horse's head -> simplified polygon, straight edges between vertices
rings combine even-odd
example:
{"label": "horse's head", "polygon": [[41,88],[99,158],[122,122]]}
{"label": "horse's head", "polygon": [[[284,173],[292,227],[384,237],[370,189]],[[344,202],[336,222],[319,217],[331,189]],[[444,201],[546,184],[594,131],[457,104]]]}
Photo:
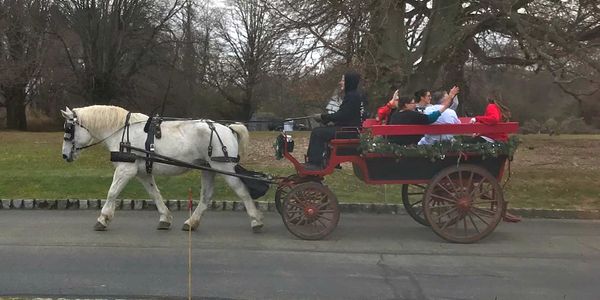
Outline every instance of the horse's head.
{"label": "horse's head", "polygon": [[78,157],[80,149],[91,142],[93,138],[89,131],[84,127],[81,124],[75,112],[66,107],[66,110],[61,110],[61,115],[65,118],[64,129],[64,139],[62,149],[62,156],[67,162],[71,162]]}

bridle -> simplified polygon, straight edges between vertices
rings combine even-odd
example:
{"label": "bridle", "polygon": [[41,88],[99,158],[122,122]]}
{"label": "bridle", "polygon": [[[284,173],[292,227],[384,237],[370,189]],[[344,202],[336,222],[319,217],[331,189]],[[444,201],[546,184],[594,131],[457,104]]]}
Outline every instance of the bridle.
{"label": "bridle", "polygon": [[[131,113],[129,112],[126,119],[125,125],[103,139],[99,139],[92,135],[89,129],[82,125],[78,118],[77,114],[72,110],[73,117],[66,120],[64,124],[64,141],[71,142],[72,146],[71,150],[72,152],[88,148],[99,144],[103,142],[117,133],[124,128],[127,128],[127,140],[129,140],[129,126],[135,124],[140,123],[144,123],[145,121],[130,123],[129,124],[129,120]],[[77,125],[84,129],[89,133],[92,138],[92,141],[96,140],[96,142],[91,143],[85,146],[80,147],[76,147],[74,139],[75,139],[75,129]],[[125,135],[125,131],[124,130],[122,141]]]}
{"label": "bridle", "polygon": [[[75,131],[76,125],[81,127],[89,132],[87,128],[81,124],[75,111],[72,111],[73,117],[66,120],[64,124],[64,141],[71,142],[72,146],[71,150],[72,152],[88,148],[103,142],[106,138],[82,147],[76,147],[75,140],[74,142],[75,136]],[[99,140],[93,136],[92,136],[92,140]]]}

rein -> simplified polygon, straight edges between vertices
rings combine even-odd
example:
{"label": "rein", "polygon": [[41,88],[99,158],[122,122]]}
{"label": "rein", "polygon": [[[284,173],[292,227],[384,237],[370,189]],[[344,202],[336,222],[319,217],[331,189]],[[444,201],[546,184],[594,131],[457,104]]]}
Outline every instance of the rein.
{"label": "rein", "polygon": [[[77,115],[73,110],[73,118],[66,120],[64,126],[64,131],[65,133],[64,140],[72,142],[72,150],[76,151],[86,149],[92,147],[101,143],[113,136],[121,130],[125,129],[126,129],[127,133],[127,138],[129,141],[129,126],[133,124],[143,123],[145,121],[141,121],[133,123],[129,123],[130,113],[128,113],[126,122],[124,126],[118,129],[103,139],[99,139],[92,135],[89,129],[82,125],[79,121]],[[84,129],[88,131],[94,140],[98,140],[96,142],[80,147],[76,147],[73,141],[75,137],[75,125],[77,125]],[[125,130],[123,132],[123,138],[125,135]]]}

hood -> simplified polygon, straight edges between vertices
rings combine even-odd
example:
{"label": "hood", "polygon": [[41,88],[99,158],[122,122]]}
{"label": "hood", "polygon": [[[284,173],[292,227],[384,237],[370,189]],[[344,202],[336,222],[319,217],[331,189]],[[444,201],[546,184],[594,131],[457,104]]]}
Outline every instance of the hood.
{"label": "hood", "polygon": [[360,80],[360,74],[357,73],[353,71],[348,71],[344,76],[344,87],[345,93],[355,91],[359,88],[358,87]]}

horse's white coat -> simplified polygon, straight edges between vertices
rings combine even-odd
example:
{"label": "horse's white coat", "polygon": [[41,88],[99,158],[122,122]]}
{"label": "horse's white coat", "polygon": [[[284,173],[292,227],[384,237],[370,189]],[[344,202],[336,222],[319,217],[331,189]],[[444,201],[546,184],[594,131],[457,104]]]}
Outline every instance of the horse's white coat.
{"label": "horse's white coat", "polygon": [[[64,118],[68,120],[74,117],[73,111],[76,113],[78,120],[73,141],[63,141],[63,156],[69,163],[79,156],[79,151],[73,151],[73,143],[77,148],[101,141],[109,151],[118,151],[122,136],[127,111],[121,107],[97,105],[61,111]],[[230,172],[234,172],[235,163],[212,162],[208,154],[208,147],[211,132],[205,120],[191,120],[189,121],[166,121],[161,124],[162,137],[155,140],[155,153],[175,159],[192,163],[207,161],[213,169]],[[146,173],[145,160],[139,158],[135,163],[113,162],[115,169],[113,180],[107,195],[107,200],[97,221],[106,227],[113,218],[115,210],[115,200],[131,178],[136,177],[154,200],[160,214],[160,221],[171,224],[172,216],[165,204],[154,179],[153,175],[180,175],[190,170],[186,168],[156,163],[154,162],[152,176]],[[229,156],[235,157],[247,147],[249,136],[246,127],[241,124],[233,124],[228,127],[215,122],[215,128],[227,150]],[[201,217],[213,195],[215,173],[210,171],[202,171],[201,188],[201,201],[189,219],[184,222],[192,229],[197,229]],[[243,200],[253,228],[262,228],[262,213],[257,210],[243,182],[237,177],[223,175],[226,181],[239,197]],[[143,129],[148,116],[138,113],[132,113],[130,120],[129,139],[133,147],[144,149],[147,135]],[[213,156],[224,156],[219,141],[215,136],[212,141]]]}

